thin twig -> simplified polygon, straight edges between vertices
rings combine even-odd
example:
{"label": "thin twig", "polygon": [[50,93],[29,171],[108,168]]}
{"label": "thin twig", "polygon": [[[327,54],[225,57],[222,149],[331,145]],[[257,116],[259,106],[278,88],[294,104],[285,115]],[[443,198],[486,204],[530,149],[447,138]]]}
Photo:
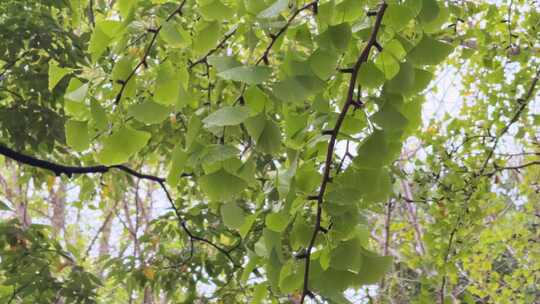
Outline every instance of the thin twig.
{"label": "thin twig", "polygon": [[[152,33],[152,37],[149,44],[148,44],[142,57],[134,68],[128,75],[126,79],[118,81],[121,85],[120,89],[115,98],[115,104],[118,105],[127,86],[129,82],[134,76],[137,72],[140,67],[147,64],[146,60],[154,46],[156,42],[158,36],[160,32],[163,27],[161,24],[157,29],[151,31]],[[187,0],[183,0],[176,10],[171,13],[166,19],[166,22],[170,21],[175,15],[182,15],[182,10]]]}

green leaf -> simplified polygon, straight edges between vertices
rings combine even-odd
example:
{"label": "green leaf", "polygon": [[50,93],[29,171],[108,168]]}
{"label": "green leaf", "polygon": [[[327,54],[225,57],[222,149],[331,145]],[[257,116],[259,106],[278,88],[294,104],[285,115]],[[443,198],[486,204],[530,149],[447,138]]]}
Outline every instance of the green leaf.
{"label": "green leaf", "polygon": [[108,123],[108,120],[107,115],[105,111],[101,105],[96,101],[92,99],[90,107],[92,119],[96,128],[99,130],[103,130],[107,127]]}
{"label": "green leaf", "polygon": [[269,101],[267,95],[260,89],[256,86],[251,86],[244,92],[244,97],[246,104],[251,110],[252,113],[254,114],[263,112],[266,106]]}
{"label": "green leaf", "polygon": [[357,21],[361,17],[365,16],[364,8],[362,1],[354,0],[344,0],[337,4],[334,9],[334,20],[337,22],[352,22]]}
{"label": "green leaf", "polygon": [[386,87],[389,92],[401,94],[405,94],[409,93],[414,89],[415,83],[415,71],[412,65],[408,62],[403,62],[400,66],[398,74],[392,79],[388,83]]}
{"label": "green leaf", "polygon": [[174,186],[177,185],[185,166],[187,161],[188,155],[182,148],[181,144],[177,144],[171,155],[171,163],[167,180],[169,184]]}
{"label": "green leaf", "polygon": [[210,20],[216,20],[221,21],[229,19],[233,17],[235,11],[229,7],[225,5],[219,0],[214,0],[200,7],[200,12],[205,19]]}
{"label": "green leaf", "polygon": [[419,65],[435,65],[443,61],[453,51],[453,47],[449,44],[430,38],[428,35],[424,35],[421,40],[410,52],[408,56],[414,64]]}
{"label": "green leaf", "polygon": [[239,107],[225,106],[210,114],[202,120],[206,128],[217,127],[231,126],[238,125],[244,122],[250,115],[249,110],[244,107]]}
{"label": "green leaf", "polygon": [[315,164],[312,162],[305,163],[297,170],[295,178],[296,183],[295,184],[298,190],[308,194],[312,192],[319,186],[321,179],[321,175],[316,168]]}
{"label": "green leaf", "polygon": [[105,165],[114,165],[124,163],[132,156],[145,147],[151,136],[151,133],[136,130],[128,126],[123,126],[111,135],[107,137],[103,140],[103,148],[96,156],[99,162]]}
{"label": "green leaf", "polygon": [[271,230],[277,232],[282,232],[287,226],[289,222],[289,217],[287,213],[283,212],[280,212],[276,213],[271,213],[266,216],[266,227]]}
{"label": "green leaf", "polygon": [[279,99],[286,102],[296,103],[300,103],[306,102],[306,99],[316,94],[321,91],[324,86],[325,82],[316,77],[308,76],[294,76],[296,77],[289,78],[279,82],[273,86],[272,91],[275,96]]}
{"label": "green leaf", "polygon": [[401,31],[409,22],[410,20],[414,18],[415,14],[410,8],[405,5],[401,4],[389,4],[383,19],[383,23],[393,28],[397,32]]}
{"label": "green leaf", "polygon": [[71,84],[66,91],[66,93],[63,98],[76,102],[80,102],[84,101],[87,95],[89,87],[89,83],[84,83],[77,88],[73,90],[71,90]]}
{"label": "green leaf", "polygon": [[270,154],[273,154],[278,152],[281,146],[281,131],[278,125],[272,121],[266,118],[264,114],[259,115],[246,120],[245,125],[249,135],[251,136],[256,143],[256,148],[262,152]]}
{"label": "green leaf", "polygon": [[89,148],[90,143],[90,139],[88,131],[88,127],[87,122],[78,121],[72,120],[66,121],[65,130],[66,140],[67,144],[75,150],[81,152]]}
{"label": "green leaf", "polygon": [[229,56],[209,56],[207,60],[210,65],[215,67],[218,72],[222,72],[242,65],[240,62],[235,59],[235,57]]}
{"label": "green leaf", "polygon": [[271,68],[262,66],[238,66],[218,73],[218,76],[224,79],[229,80],[242,82],[253,85],[262,83],[268,79],[271,76],[272,70]]}
{"label": "green leaf", "polygon": [[90,38],[88,50],[91,55],[92,61],[95,62],[99,59],[119,31],[121,27],[121,23],[119,21],[107,20],[102,20],[97,22],[95,27]]}
{"label": "green leaf", "polygon": [[409,89],[409,94],[419,93],[423,91],[429,84],[433,78],[433,74],[430,72],[425,70],[419,69],[415,69],[414,72],[415,76],[414,80],[414,84],[410,90]]}
{"label": "green leaf", "polygon": [[270,6],[260,12],[257,16],[257,18],[273,18],[279,16],[279,14],[288,8],[289,0],[277,0]]}
{"label": "green leaf", "polygon": [[154,92],[154,101],[161,104],[166,105],[174,105],[177,101],[179,96],[180,90],[181,77],[179,72],[175,70],[172,64],[168,61],[159,65],[158,70]]}
{"label": "green leaf", "polygon": [[311,238],[313,231],[313,227],[308,226],[305,221],[305,219],[301,217],[297,217],[293,225],[291,232],[291,246],[296,250],[307,247]]}
{"label": "green leaf", "polygon": [[245,181],[237,176],[230,173],[223,169],[219,169],[218,171],[203,176],[199,179],[200,187],[212,201],[228,201],[237,196],[245,189],[247,185]]}
{"label": "green leaf", "polygon": [[399,130],[404,129],[407,125],[408,121],[395,107],[390,104],[385,104],[382,109],[377,112],[377,113],[373,115],[373,120],[380,126],[385,130]]}
{"label": "green leaf", "polygon": [[229,229],[239,229],[244,224],[245,220],[245,214],[243,210],[234,202],[230,202],[223,204],[220,208],[221,215],[224,223]]}
{"label": "green leaf", "polygon": [[257,216],[256,214],[252,214],[245,217],[244,222],[242,226],[238,228],[239,233],[242,238],[245,238],[251,229],[251,228],[255,222],[256,218],[257,220]]}
{"label": "green leaf", "polygon": [[375,284],[380,281],[386,272],[390,270],[393,260],[391,256],[379,256],[371,252],[365,250],[362,254],[363,262],[361,267],[359,271],[358,277],[355,282],[360,285]]}
{"label": "green leaf", "polygon": [[399,71],[400,67],[399,63],[391,52],[385,48],[375,59],[375,64],[384,74],[387,80],[391,79],[397,75]]}
{"label": "green leaf", "polygon": [[433,21],[438,17],[440,10],[437,0],[423,0],[422,8],[418,16],[418,19],[423,23],[428,23]]}
{"label": "green leaf", "polygon": [[217,42],[220,37],[220,23],[216,21],[209,23],[205,24],[200,28],[198,29],[197,33],[196,38],[193,43],[193,51],[198,54],[203,54],[207,52],[216,46]]}
{"label": "green leaf", "polygon": [[335,53],[326,51],[321,49],[317,49],[310,57],[308,61],[311,68],[314,74],[322,80],[326,80],[327,79],[336,72],[338,57]]}
{"label": "green leaf", "polygon": [[160,123],[168,117],[170,112],[171,112],[169,108],[151,101],[144,101],[146,102],[132,105],[127,112],[137,120],[146,124],[155,124]]}
{"label": "green leaf", "polygon": [[132,10],[137,4],[138,0],[118,0],[118,6],[120,13],[123,18],[127,18]]}
{"label": "green leaf", "polygon": [[378,168],[386,164],[391,161],[393,156],[391,152],[391,148],[388,143],[385,132],[376,130],[359,146],[357,156],[354,161],[357,166],[364,168]]}
{"label": "green leaf", "polygon": [[113,70],[111,74],[111,78],[116,81],[124,81],[132,71],[134,66],[133,63],[134,62],[132,57],[130,56],[124,56],[119,60],[118,60],[114,66]]}
{"label": "green leaf", "polygon": [[330,262],[330,267],[339,270],[351,271],[356,272],[362,267],[363,257],[361,253],[362,249],[360,243],[356,239],[353,239],[345,242],[341,242],[331,253]]}
{"label": "green leaf", "polygon": [[50,60],[48,64],[49,67],[48,72],[48,87],[50,91],[52,91],[60,81],[63,77],[70,73],[71,73],[71,69],[59,67],[57,62],[53,60]]}
{"label": "green leaf", "polygon": [[385,76],[383,72],[377,68],[377,66],[371,62],[365,62],[360,68],[358,74],[358,81],[360,85],[366,88],[376,88],[383,84],[385,80]]}
{"label": "green leaf", "polygon": [[192,42],[189,33],[188,33],[182,29],[172,21],[167,21],[162,24],[162,28],[159,34],[161,39],[167,43],[171,47],[176,48],[180,48],[189,46]]}
{"label": "green leaf", "polygon": [[259,304],[264,302],[262,301],[268,297],[268,290],[266,284],[256,284],[254,288],[253,298],[250,304]]}
{"label": "green leaf", "polygon": [[281,292],[289,294],[301,289],[303,281],[303,271],[301,270],[301,266],[298,262],[293,259],[291,259],[282,267],[280,272],[279,287]]}
{"label": "green leaf", "polygon": [[329,26],[325,32],[324,32],[317,38],[320,48],[330,52],[336,52],[340,53],[346,50],[352,37],[352,34],[350,26],[348,23],[343,23],[338,25],[333,26]]}

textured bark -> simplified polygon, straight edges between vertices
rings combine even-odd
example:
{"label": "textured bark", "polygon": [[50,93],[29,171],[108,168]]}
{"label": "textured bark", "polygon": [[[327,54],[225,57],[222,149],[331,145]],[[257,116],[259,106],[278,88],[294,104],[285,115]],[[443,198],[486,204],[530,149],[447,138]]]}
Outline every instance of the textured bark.
{"label": "textured bark", "polygon": [[64,183],[60,180],[56,188],[53,186],[50,191],[50,203],[52,208],[52,212],[51,221],[54,235],[57,236],[63,231],[65,231],[65,215],[66,205],[66,187]]}

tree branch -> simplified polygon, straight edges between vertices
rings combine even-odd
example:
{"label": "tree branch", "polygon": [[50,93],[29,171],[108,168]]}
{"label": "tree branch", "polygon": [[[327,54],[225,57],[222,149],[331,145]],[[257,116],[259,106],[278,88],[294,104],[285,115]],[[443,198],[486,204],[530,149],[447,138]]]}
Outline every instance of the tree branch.
{"label": "tree branch", "polygon": [[[105,173],[109,172],[112,169],[117,169],[140,179],[150,180],[156,182],[164,182],[165,178],[138,172],[124,165],[117,165],[107,166],[103,165],[87,166],[72,166],[64,165],[36,158],[13,150],[2,144],[0,144],[0,154],[19,163],[51,171],[57,176],[64,174],[69,177],[80,174]],[[182,176],[191,176],[191,174],[182,174]]]}
{"label": "tree branch", "polygon": [[[119,81],[121,87],[115,98],[115,104],[118,105],[127,86],[129,82],[134,76],[138,70],[141,66],[146,65],[146,60],[154,46],[156,42],[158,36],[162,28],[161,24],[157,29],[151,31],[152,33],[152,37],[141,59],[131,72],[128,75],[126,79]],[[188,0],[183,0],[176,10],[171,13],[166,19],[167,22],[171,20],[176,14],[182,15],[182,10],[187,1]]]}
{"label": "tree branch", "polygon": [[207,62],[208,57],[210,56],[223,47],[228,40],[229,39],[236,33],[237,29],[238,28],[233,29],[227,33],[217,46],[209,51],[202,57],[196,61],[190,64],[188,68],[190,70],[192,69],[199,64],[201,64]]}
{"label": "tree branch", "polygon": [[321,230],[322,208],[323,200],[327,185],[331,178],[330,173],[336,143],[338,134],[349,109],[354,104],[354,90],[356,86],[357,75],[362,64],[366,62],[369,56],[371,50],[377,42],[377,37],[387,5],[384,1],[377,12],[376,19],[371,34],[367,43],[357,60],[352,70],[348,88],[347,98],[343,107],[338,117],[329,142],[324,167],[324,172],[320,187],[317,202],[317,210],[315,226],[306,253],[302,295],[299,303],[303,304],[307,296],[312,294],[309,288],[309,277],[311,253],[314,247],[318,235]]}
{"label": "tree branch", "polygon": [[262,56],[256,61],[257,66],[262,60],[267,66],[269,63],[269,59],[268,59],[271,49],[281,35],[285,33],[288,28],[289,28],[296,17],[303,11],[309,9],[313,7],[317,7],[318,0],[316,0],[311,2],[296,10],[289,18],[284,26],[276,33],[270,35],[271,41],[265,50]]}

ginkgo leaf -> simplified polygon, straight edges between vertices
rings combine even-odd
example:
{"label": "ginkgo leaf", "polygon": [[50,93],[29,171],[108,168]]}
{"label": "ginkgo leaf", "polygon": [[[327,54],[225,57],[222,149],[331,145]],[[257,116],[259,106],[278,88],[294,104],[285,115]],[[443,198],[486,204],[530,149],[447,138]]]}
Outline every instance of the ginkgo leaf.
{"label": "ginkgo leaf", "polygon": [[338,58],[335,53],[326,51],[318,49],[309,57],[309,64],[315,75],[324,81],[336,72]]}
{"label": "ginkgo leaf", "polygon": [[359,19],[360,17],[365,15],[363,7],[359,4],[357,0],[344,0],[336,5],[333,11],[333,17],[336,22],[353,22]]}
{"label": "ginkgo leaf", "polygon": [[329,26],[325,32],[320,35],[317,39],[321,48],[330,52],[343,52],[347,48],[352,36],[350,25],[347,23],[343,23],[338,25],[333,26]]}
{"label": "ginkgo leaf", "polygon": [[279,151],[281,143],[281,131],[278,125],[272,121],[265,118],[264,114],[260,114],[245,121],[246,128],[249,134],[254,140],[256,144],[257,149],[265,153],[271,154],[276,153]]}
{"label": "ginkgo leaf", "polygon": [[65,129],[66,140],[67,144],[75,150],[80,152],[85,150],[89,148],[90,143],[90,139],[88,131],[88,126],[87,122],[81,121],[70,120],[66,122]]}
{"label": "ginkgo leaf", "polygon": [[385,75],[382,71],[378,69],[376,65],[371,62],[368,62],[363,64],[360,68],[358,72],[358,81],[361,86],[368,88],[376,88],[384,83],[385,79]]}
{"label": "ginkgo leaf", "polygon": [[361,253],[362,249],[360,243],[355,239],[353,239],[345,242],[341,242],[331,253],[330,262],[330,267],[339,270],[351,271],[355,272],[359,270],[362,266],[363,262],[363,257]]}
{"label": "ginkgo leaf", "polygon": [[249,118],[250,114],[248,109],[244,107],[239,107],[225,106],[212,113],[202,120],[206,128],[217,127],[231,126],[238,125],[242,123]]}
{"label": "ginkgo leaf", "polygon": [[200,11],[203,17],[209,20],[225,20],[229,19],[233,16],[235,11],[229,7],[225,5],[221,0],[215,0],[211,2],[200,7]]}
{"label": "ginkgo leaf", "polygon": [[259,84],[267,80],[270,76],[272,72],[271,68],[267,67],[259,66],[238,66],[218,73],[218,76],[224,79],[242,82],[253,85],[255,84]]}
{"label": "ginkgo leaf", "polygon": [[177,145],[172,152],[171,157],[171,163],[168,176],[167,178],[167,182],[172,185],[176,185],[177,184],[187,162],[188,154],[184,150],[181,145]]}
{"label": "ginkgo leaf", "polygon": [[408,62],[405,62],[400,65],[399,71],[396,76],[389,81],[386,87],[389,92],[402,94],[406,94],[410,92],[414,89],[415,83],[415,71],[412,65]]}
{"label": "ginkgo leaf", "polygon": [[154,92],[154,101],[161,104],[166,105],[174,105],[177,101],[179,96],[180,90],[181,75],[173,66],[169,61],[168,61],[159,65]]}
{"label": "ginkgo leaf", "polygon": [[245,181],[239,177],[230,173],[223,169],[219,169],[218,171],[202,176],[199,180],[200,185],[201,189],[205,192],[209,199],[213,201],[228,201],[233,198],[241,194],[241,192],[245,189],[247,185]]}
{"label": "ginkgo leaf", "polygon": [[162,24],[162,28],[159,34],[162,39],[170,46],[174,48],[180,48],[188,46],[192,43],[190,35],[171,21],[167,21]]}
{"label": "ginkgo leaf", "polygon": [[429,37],[428,35],[424,35],[419,43],[412,49],[408,55],[412,62],[418,65],[435,65],[441,62],[453,51],[453,47],[449,44],[434,39]]}
{"label": "ginkgo leaf", "polygon": [[201,54],[205,53],[211,49],[214,48],[220,36],[219,32],[220,30],[220,23],[216,21],[205,24],[198,29],[197,33],[196,38],[193,42],[193,49],[196,53]]}
{"label": "ginkgo leaf", "polygon": [[145,147],[151,136],[150,133],[136,130],[128,126],[123,126],[111,135],[106,137],[103,141],[103,147],[96,157],[99,162],[105,165],[113,165],[120,164],[127,161],[132,156]]}
{"label": "ginkgo leaf", "polygon": [[266,227],[271,230],[277,232],[282,232],[287,226],[289,222],[288,214],[284,212],[278,212],[276,213],[271,213],[267,215],[265,223],[266,223]]}
{"label": "ginkgo leaf", "polygon": [[272,5],[265,9],[260,12],[257,16],[259,18],[271,18],[276,17],[283,11],[288,8],[289,2],[289,0],[276,0]]}
{"label": "ginkgo leaf", "polygon": [[90,38],[88,49],[92,57],[92,61],[95,62],[98,60],[121,29],[122,23],[118,21],[112,20],[102,20],[97,22],[95,27]]}
{"label": "ginkgo leaf", "polygon": [[244,224],[245,218],[245,214],[243,210],[234,202],[230,202],[223,204],[220,208],[221,215],[224,223],[228,228],[233,229],[238,229]]}
{"label": "ginkgo leaf", "polygon": [[89,83],[84,83],[77,88],[73,90],[71,90],[71,86],[72,85],[68,86],[67,93],[63,97],[67,99],[76,102],[82,102],[86,98],[88,91],[89,87]]}
{"label": "ginkgo leaf", "polygon": [[222,72],[242,65],[239,61],[234,58],[236,57],[228,56],[209,56],[207,60],[210,65],[214,67],[215,67],[218,72]]}
{"label": "ginkgo leaf", "polygon": [[171,112],[169,108],[154,102],[150,101],[145,101],[145,102],[133,105],[129,108],[128,112],[137,120],[146,124],[153,124],[160,123],[168,117],[170,112]]}
{"label": "ginkgo leaf", "polygon": [[363,262],[358,272],[358,276],[355,280],[357,284],[362,285],[373,284],[377,283],[390,268],[391,268],[393,260],[391,256],[379,256],[371,252],[364,250],[362,256]]}
{"label": "ginkgo leaf", "polygon": [[286,79],[277,83],[272,87],[272,91],[275,96],[279,99],[286,102],[297,103],[302,103],[306,101],[306,99],[312,96],[321,91],[324,86],[324,81],[323,81],[316,77],[306,76],[296,76],[291,78]]}
{"label": "ginkgo leaf", "polygon": [[60,67],[59,67],[57,62],[53,60],[52,60],[47,64],[49,65],[48,74],[48,87],[51,92],[65,75],[71,73],[71,69]]}
{"label": "ginkgo leaf", "polygon": [[383,49],[383,51],[379,54],[375,60],[376,67],[382,71],[387,79],[391,79],[397,75],[399,71],[400,67],[399,63],[391,52],[387,49]]}
{"label": "ginkgo leaf", "polygon": [[384,23],[392,27],[395,31],[399,31],[403,29],[415,15],[413,11],[406,5],[402,4],[389,4],[383,20],[383,24]]}
{"label": "ginkgo leaf", "polygon": [[378,112],[373,115],[373,120],[385,130],[390,130],[401,129],[405,128],[408,122],[406,118],[391,104],[385,104]]}
{"label": "ginkgo leaf", "polygon": [[427,23],[431,22],[435,20],[439,14],[440,11],[439,6],[436,0],[422,0],[422,8],[418,16],[419,20],[425,23]]}

